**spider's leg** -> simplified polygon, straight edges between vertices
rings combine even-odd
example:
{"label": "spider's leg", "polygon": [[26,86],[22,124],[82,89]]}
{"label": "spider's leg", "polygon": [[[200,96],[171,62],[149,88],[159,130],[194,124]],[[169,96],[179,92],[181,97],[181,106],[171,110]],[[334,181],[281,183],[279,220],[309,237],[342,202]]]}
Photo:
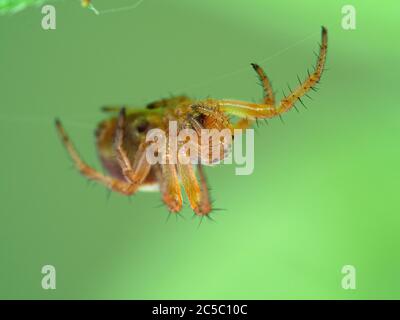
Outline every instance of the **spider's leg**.
{"label": "spider's leg", "polygon": [[194,171],[192,164],[183,164],[178,161],[177,168],[178,166],[178,173],[181,179],[184,188],[189,200],[191,207],[196,214],[202,216],[206,215],[210,212],[211,208],[207,208],[203,203],[205,203],[202,194],[202,190],[199,184]]}
{"label": "spider's leg", "polygon": [[200,204],[201,212],[203,212],[203,214],[208,214],[212,209],[212,205],[210,199],[209,191],[205,174],[203,170],[203,166],[200,164],[198,164],[197,168],[199,176],[201,193]]}
{"label": "spider's leg", "polygon": [[140,144],[136,153],[135,154],[133,165],[132,165],[127,153],[123,146],[124,135],[125,125],[125,120],[126,116],[124,107],[122,108],[118,119],[116,131],[115,136],[115,150],[118,162],[121,168],[122,172],[124,176],[130,183],[139,187],[144,180],[150,172],[151,166],[148,162],[146,158],[146,148],[148,145],[148,143],[144,142]]}
{"label": "spider's leg", "polygon": [[294,90],[287,96],[282,99],[276,107],[272,104],[264,103],[259,104],[235,100],[216,100],[208,102],[229,114],[244,118],[259,119],[271,118],[279,115],[291,109],[298,100],[301,102],[301,98],[318,83],[324,70],[327,52],[327,29],[322,26],[321,44],[317,62],[313,72]]}
{"label": "spider's leg", "polygon": [[77,151],[70,140],[63,127],[60,121],[56,119],[56,127],[62,141],[69,154],[73,161],[75,166],[81,173],[83,175],[89,179],[96,181],[115,191],[119,192],[126,195],[131,195],[137,190],[137,186],[128,183],[102,174],[91,167],[84,162],[79,155]]}
{"label": "spider's leg", "polygon": [[294,104],[304,96],[310,89],[314,89],[314,86],[319,82],[323,72],[326,60],[327,52],[327,43],[328,39],[327,34],[327,29],[324,27],[322,27],[321,38],[321,43],[319,53],[316,64],[314,68],[314,72],[309,75],[297,88],[286,97],[282,99],[278,108],[278,114],[284,113],[294,106]]}
{"label": "spider's leg", "polygon": [[176,166],[173,164],[162,164],[161,166],[162,178],[161,187],[163,200],[164,202],[172,212],[179,212],[182,207],[182,198],[181,191],[176,170]]}
{"label": "spider's leg", "polygon": [[254,63],[250,64],[256,72],[260,80],[264,93],[264,104],[271,105],[275,105],[275,98],[274,93],[272,89],[271,83],[262,68],[258,65]]}
{"label": "spider's leg", "polygon": [[182,207],[182,198],[181,191],[178,178],[175,164],[166,163],[164,164],[160,164],[160,167],[157,167],[158,177],[161,191],[162,195],[162,199],[171,212],[175,212],[176,213],[180,211]]}

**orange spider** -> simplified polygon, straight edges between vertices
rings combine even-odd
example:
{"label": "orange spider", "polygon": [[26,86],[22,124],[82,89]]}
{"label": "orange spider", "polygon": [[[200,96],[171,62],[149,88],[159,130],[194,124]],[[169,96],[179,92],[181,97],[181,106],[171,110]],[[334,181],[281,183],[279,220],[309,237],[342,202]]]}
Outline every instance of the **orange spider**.
{"label": "orange spider", "polygon": [[[102,109],[107,112],[116,113],[113,117],[100,123],[96,131],[98,153],[103,166],[110,175],[105,175],[88,165],[83,161],[74,147],[59,120],[56,120],[56,127],[64,144],[76,167],[84,176],[124,195],[131,195],[140,190],[159,187],[163,201],[170,211],[176,213],[180,211],[182,207],[181,183],[186,193],[192,209],[197,215],[207,216],[212,209],[205,177],[201,164],[197,164],[199,180],[197,180],[195,171],[192,164],[170,163],[152,165],[148,163],[145,152],[147,145],[145,138],[146,134],[150,129],[159,128],[167,132],[171,120],[176,121],[179,129],[186,128],[192,128],[197,131],[203,129],[223,129],[248,128],[254,120],[271,118],[278,116],[291,109],[298,100],[302,103],[301,98],[319,82],[323,71],[327,52],[327,29],[322,26],[322,39],[318,58],[314,70],[304,81],[299,81],[299,86],[277,104],[269,81],[263,70],[256,64],[251,64],[260,79],[264,90],[264,98],[262,103],[253,103],[236,100],[220,99],[207,99],[198,101],[182,96],[165,99],[151,103],[142,109],[130,109],[126,111],[124,107],[107,107]],[[230,122],[229,115],[237,116],[241,119],[234,124]]]}

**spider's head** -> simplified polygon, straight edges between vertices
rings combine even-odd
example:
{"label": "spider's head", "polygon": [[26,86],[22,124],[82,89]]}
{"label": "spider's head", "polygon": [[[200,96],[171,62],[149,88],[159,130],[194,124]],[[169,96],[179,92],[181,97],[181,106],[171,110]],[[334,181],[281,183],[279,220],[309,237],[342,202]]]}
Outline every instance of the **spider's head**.
{"label": "spider's head", "polygon": [[191,105],[192,112],[189,116],[189,121],[191,125],[201,137],[200,144],[205,153],[201,157],[201,163],[208,165],[213,165],[218,163],[227,157],[231,152],[233,136],[232,135],[232,127],[228,116],[218,108],[217,104],[210,100],[205,103]]}
{"label": "spider's head", "polygon": [[[222,112],[219,108],[216,102],[210,99],[203,103],[195,104],[191,105],[192,113],[190,117],[196,121],[191,121],[193,126],[197,130],[196,126],[200,124],[200,129],[210,129],[208,130],[214,129],[219,130],[228,129],[232,128],[230,123],[229,118],[224,112]],[[196,123],[192,122],[198,122]]]}

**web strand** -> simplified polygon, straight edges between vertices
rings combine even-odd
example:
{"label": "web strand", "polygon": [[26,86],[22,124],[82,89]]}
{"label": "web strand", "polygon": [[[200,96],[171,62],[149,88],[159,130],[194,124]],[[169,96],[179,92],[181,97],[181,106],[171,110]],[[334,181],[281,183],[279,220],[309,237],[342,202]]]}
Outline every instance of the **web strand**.
{"label": "web strand", "polygon": [[101,10],[100,11],[95,8],[92,3],[88,6],[89,9],[93,11],[96,15],[101,15],[105,14],[114,13],[132,10],[137,8],[140,4],[142,4],[144,0],[140,0],[135,3],[135,4],[127,6],[122,7],[114,8],[109,9]]}

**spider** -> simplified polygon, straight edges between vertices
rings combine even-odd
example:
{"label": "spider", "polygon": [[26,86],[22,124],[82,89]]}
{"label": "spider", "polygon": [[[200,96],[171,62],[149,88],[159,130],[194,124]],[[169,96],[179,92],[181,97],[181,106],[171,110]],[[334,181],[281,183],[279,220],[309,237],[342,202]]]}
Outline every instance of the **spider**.
{"label": "spider", "polygon": [[[327,29],[322,27],[320,48],[316,64],[312,72],[302,82],[299,78],[299,86],[277,104],[269,79],[261,67],[256,64],[251,64],[260,79],[263,88],[264,98],[261,103],[254,103],[228,99],[208,99],[196,101],[184,96],[178,96],[153,102],[141,109],[118,107],[104,107],[103,110],[112,116],[98,125],[96,132],[96,138],[97,148],[100,160],[108,175],[101,173],[84,162],[76,150],[59,120],[55,121],[56,127],[62,141],[76,167],[82,175],[105,186],[110,189],[125,195],[132,195],[139,190],[159,189],[164,203],[171,212],[178,213],[182,207],[181,183],[185,191],[191,207],[195,214],[201,216],[208,216],[212,209],[205,175],[201,163],[196,165],[179,163],[170,163],[150,165],[146,158],[146,151],[147,144],[145,140],[146,133],[153,128],[160,128],[168,132],[168,127],[171,120],[176,121],[178,128],[192,128],[197,131],[204,128],[221,130],[225,128],[232,130],[238,128],[247,129],[256,120],[276,117],[290,110],[298,100],[302,103],[301,98],[318,83],[323,72],[327,53]],[[236,116],[239,120],[234,123],[230,120],[229,116]],[[167,157],[172,156],[167,151]]]}

